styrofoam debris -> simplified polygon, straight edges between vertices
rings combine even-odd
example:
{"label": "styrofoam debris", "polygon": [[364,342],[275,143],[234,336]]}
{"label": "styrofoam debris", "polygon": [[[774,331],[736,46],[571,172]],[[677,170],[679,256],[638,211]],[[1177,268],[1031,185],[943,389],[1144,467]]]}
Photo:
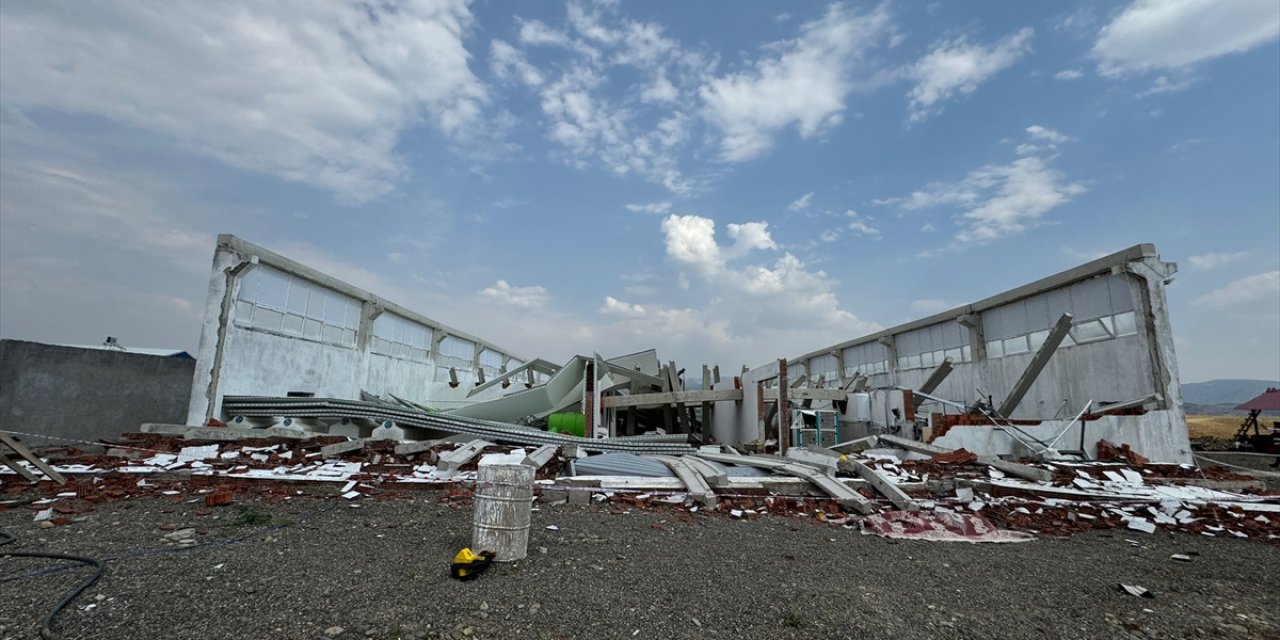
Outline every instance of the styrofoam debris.
{"label": "styrofoam debris", "polygon": [[1144,518],[1138,517],[1134,517],[1128,521],[1128,529],[1138,530],[1150,534],[1155,532],[1156,528],[1155,524],[1150,522]]}
{"label": "styrofoam debris", "polygon": [[478,464],[479,466],[502,465],[520,465],[525,458],[526,454],[522,451],[514,451],[510,453],[489,453],[482,456]]}

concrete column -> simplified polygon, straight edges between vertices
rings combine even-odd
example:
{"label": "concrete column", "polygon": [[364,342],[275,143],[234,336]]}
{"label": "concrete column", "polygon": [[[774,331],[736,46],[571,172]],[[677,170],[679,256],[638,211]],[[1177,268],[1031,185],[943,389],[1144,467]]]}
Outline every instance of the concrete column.
{"label": "concrete column", "polygon": [[244,255],[232,250],[221,238],[214,254],[201,336],[196,356],[197,363],[193,379],[190,403],[188,408],[187,423],[193,425],[203,425],[221,413],[221,396],[218,391],[222,355],[227,337],[226,330],[235,320],[235,300],[242,277],[257,262],[255,257]]}

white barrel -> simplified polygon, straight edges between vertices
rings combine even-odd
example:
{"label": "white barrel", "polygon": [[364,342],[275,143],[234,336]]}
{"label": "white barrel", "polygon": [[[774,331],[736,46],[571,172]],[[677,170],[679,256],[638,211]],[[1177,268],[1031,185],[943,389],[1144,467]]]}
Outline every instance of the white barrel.
{"label": "white barrel", "polygon": [[473,500],[473,552],[494,551],[496,561],[507,562],[525,559],[527,552],[535,468],[519,463],[506,455],[488,455],[479,462],[477,484]]}
{"label": "white barrel", "polygon": [[849,409],[852,417],[852,421],[859,422],[871,422],[871,397],[869,393],[858,392],[850,395],[851,401]]}

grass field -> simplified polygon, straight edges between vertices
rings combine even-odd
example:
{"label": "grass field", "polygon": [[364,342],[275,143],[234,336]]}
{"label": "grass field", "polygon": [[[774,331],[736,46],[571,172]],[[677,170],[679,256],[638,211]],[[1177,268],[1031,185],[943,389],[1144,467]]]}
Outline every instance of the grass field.
{"label": "grass field", "polygon": [[1209,436],[1229,440],[1233,438],[1244,420],[1245,416],[1219,416],[1187,415],[1189,435],[1193,439]]}

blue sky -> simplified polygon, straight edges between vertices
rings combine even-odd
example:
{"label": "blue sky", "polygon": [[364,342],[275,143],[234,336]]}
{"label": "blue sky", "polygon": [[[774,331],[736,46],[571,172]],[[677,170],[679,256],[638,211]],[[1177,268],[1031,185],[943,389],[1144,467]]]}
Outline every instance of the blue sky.
{"label": "blue sky", "polygon": [[433,0],[363,6],[353,3],[7,3],[0,8],[0,336],[81,344],[116,335],[125,345],[196,347],[215,234],[234,233],[526,355],[561,360],[575,352],[623,353],[653,346],[685,365],[753,366],[981,298],[1136,243],[1151,242],[1182,269],[1169,292],[1183,381],[1241,377],[1280,379],[1280,8],[1274,0],[1036,3],[478,2]]}

